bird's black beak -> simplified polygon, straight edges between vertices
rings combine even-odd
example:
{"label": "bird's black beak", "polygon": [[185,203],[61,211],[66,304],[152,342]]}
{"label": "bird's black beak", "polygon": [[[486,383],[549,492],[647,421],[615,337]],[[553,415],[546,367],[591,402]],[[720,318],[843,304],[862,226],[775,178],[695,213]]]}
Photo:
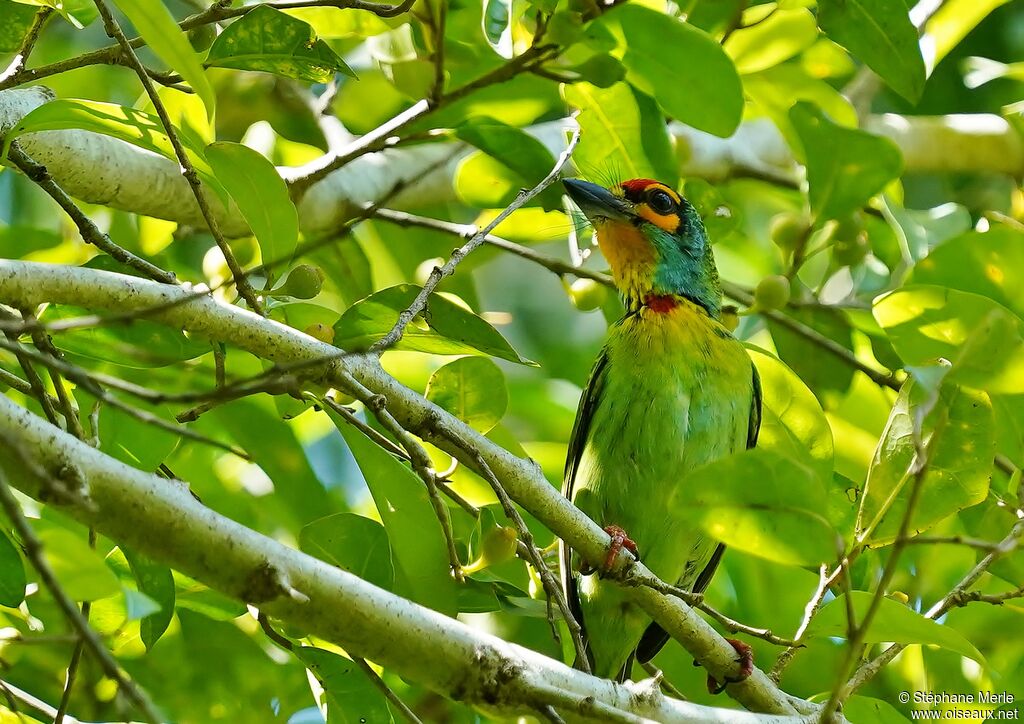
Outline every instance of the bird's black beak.
{"label": "bird's black beak", "polygon": [[569,196],[591,222],[602,220],[620,221],[624,222],[632,219],[633,215],[629,206],[623,199],[617,197],[605,188],[593,183],[577,179],[563,179],[563,184]]}

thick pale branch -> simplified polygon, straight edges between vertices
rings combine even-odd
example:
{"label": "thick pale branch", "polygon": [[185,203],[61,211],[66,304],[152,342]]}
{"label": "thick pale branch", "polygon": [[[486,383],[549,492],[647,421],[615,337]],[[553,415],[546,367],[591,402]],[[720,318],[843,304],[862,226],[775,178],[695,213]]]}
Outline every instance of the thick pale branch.
{"label": "thick pale branch", "polygon": [[[26,152],[47,168],[58,184],[72,196],[88,202],[191,225],[202,225],[203,218],[176,163],[127,143],[87,131],[71,130],[28,134],[19,140]],[[416,179],[395,201],[397,206],[407,208],[455,199],[450,180],[459,159],[458,155],[443,167],[426,173],[458,148],[449,142],[441,142],[364,154],[310,186],[302,196],[298,210],[302,230],[309,235],[329,231],[358,213],[363,204],[375,201],[402,179]],[[1017,132],[1001,117],[987,114],[934,117],[908,117],[889,114],[867,118],[867,129],[893,139],[904,153],[906,172],[982,172],[1024,175],[1024,146]],[[744,122],[733,136],[724,140],[674,122],[670,129],[677,143],[681,174],[715,180],[746,175],[794,185],[798,179],[797,168],[790,149],[774,125],[765,118]],[[16,125],[28,112],[53,98],[47,88],[37,87],[0,91],[0,138]],[[225,208],[214,194],[208,200],[226,236],[247,235],[247,226],[235,207]],[[556,154],[565,148],[565,129],[574,123],[569,120],[543,124],[527,129]],[[308,168],[282,167],[278,170],[288,182],[307,174]]]}
{"label": "thick pale branch", "polygon": [[[164,306],[152,319],[245,349],[264,358],[285,364],[328,360],[317,367],[310,366],[325,383],[347,388],[337,349],[290,328],[238,308],[224,305],[207,296],[197,298],[187,290],[110,272],[25,262],[0,261],[0,300],[23,308],[48,301],[104,310],[144,309]],[[450,453],[472,467],[473,459],[450,441],[457,438],[478,452],[511,496],[587,559],[598,561],[606,554],[609,536],[551,486],[533,461],[518,458],[427,401],[386,374],[373,356],[357,356],[344,359],[344,369],[368,389],[386,398],[389,412],[406,428]],[[644,567],[622,553],[616,566],[635,600],[720,681],[736,675],[735,651],[712,627],[680,599],[654,591],[647,583],[665,586]],[[749,679],[729,686],[728,693],[751,710],[787,714],[797,714],[789,697],[757,669]],[[374,653],[359,651],[374,660]],[[178,299],[184,303],[166,307]],[[815,706],[805,703],[809,713]]]}
{"label": "thick pale branch", "polygon": [[15,464],[8,449],[0,446],[0,460],[18,488],[30,496],[48,498],[49,487],[67,483],[57,477],[74,478],[78,495],[66,500],[61,509],[119,542],[125,543],[265,612],[342,645],[349,653],[376,661],[399,674],[459,700],[486,708],[540,711],[551,705],[566,713],[586,711],[592,702],[617,713],[664,722],[736,722],[740,724],[796,724],[805,718],[717,710],[667,698],[647,683],[622,685],[592,677],[539,654],[484,633],[376,587],[340,569],[269,539],[206,508],[178,481],[163,479],[124,465],[64,433],[5,397],[0,395],[0,436],[51,472],[55,480],[42,480]]}

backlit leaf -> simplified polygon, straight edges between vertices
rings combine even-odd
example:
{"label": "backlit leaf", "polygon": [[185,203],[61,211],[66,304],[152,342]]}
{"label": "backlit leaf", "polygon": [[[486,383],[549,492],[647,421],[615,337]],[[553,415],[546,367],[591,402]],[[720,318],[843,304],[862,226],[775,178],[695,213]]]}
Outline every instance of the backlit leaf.
{"label": "backlit leaf", "polygon": [[426,398],[443,409],[449,412],[481,433],[486,433],[500,421],[508,404],[508,394],[501,369],[489,359],[478,357],[464,357],[447,364],[432,374],[425,392]]}

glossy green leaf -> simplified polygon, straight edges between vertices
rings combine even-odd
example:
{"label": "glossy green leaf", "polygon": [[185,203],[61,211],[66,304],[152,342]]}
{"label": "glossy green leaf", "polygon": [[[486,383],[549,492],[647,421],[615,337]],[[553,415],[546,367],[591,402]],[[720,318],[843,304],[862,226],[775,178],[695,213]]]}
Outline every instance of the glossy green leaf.
{"label": "glossy green leaf", "polygon": [[1024,286],[1024,233],[1005,226],[996,226],[985,232],[970,231],[938,245],[914,267],[910,279],[913,283],[943,286],[985,296],[1024,317],[1024,295],[1020,294]]}
{"label": "glossy green leaf", "polygon": [[362,471],[390,541],[397,582],[397,592],[433,609],[453,616],[457,609],[455,583],[451,576],[445,540],[424,484],[420,478],[408,468],[347,423],[332,415]]}
{"label": "glossy green leaf", "polygon": [[759,449],[770,450],[799,461],[811,469],[822,480],[829,480],[832,476],[834,447],[831,429],[819,403],[813,394],[795,373],[778,359],[756,348],[747,349],[758,371],[762,388],[762,421],[757,445]]}
{"label": "glossy green leaf", "polygon": [[926,46],[932,45],[934,55],[928,58],[929,66],[933,68],[976,27],[992,12],[999,7],[1005,4],[1010,0],[946,0],[931,16],[925,26],[927,37],[930,42]]}
{"label": "glossy green leaf", "polygon": [[[79,99],[55,99],[37,107],[23,117],[4,139],[3,155],[5,156],[12,142],[24,134],[50,130],[82,129],[114,137],[176,161],[175,152],[159,118],[155,115],[126,106]],[[203,181],[211,183],[219,195],[224,193],[206,160],[204,150],[205,145],[199,137],[185,129],[175,128],[190,160]]]}
{"label": "glossy green leaf", "polygon": [[299,536],[300,549],[386,590],[392,590],[394,583],[394,571],[387,532],[381,524],[371,519],[352,513],[338,513],[314,521],[303,528]]}
{"label": "glossy green leaf", "polygon": [[902,171],[902,157],[900,151],[892,141],[860,130],[842,127],[829,120],[820,110],[806,102],[799,102],[790,111],[790,118],[805,153],[811,210],[816,219],[824,220],[843,217],[862,207],[870,198],[877,194]]}
{"label": "glossy green leaf", "polygon": [[310,670],[323,686],[327,709],[327,722],[334,724],[365,724],[369,722],[380,722],[387,724],[393,721],[386,698],[379,688],[373,684],[353,661],[338,654],[313,647],[301,646],[294,649],[295,656]]}
{"label": "glossy green leaf", "polygon": [[[981,502],[988,492],[995,448],[995,436],[991,403],[985,393],[947,384],[941,387],[933,409],[923,420],[922,439],[928,448],[928,465],[908,530],[912,533],[920,532],[958,511]],[[915,458],[913,435],[913,417],[922,405],[932,404],[934,393],[925,390],[923,385],[907,382],[901,391],[876,450],[861,499],[858,517],[858,536],[872,544],[886,544],[895,539],[904,517],[914,484],[911,465]]]}
{"label": "glossy green leaf", "polygon": [[176,599],[174,579],[170,569],[153,561],[123,546],[121,549],[127,560],[140,592],[157,604],[158,609],[145,616],[140,623],[140,636],[147,650],[151,649],[164,633],[173,618]]}
{"label": "glossy green leaf", "polygon": [[723,47],[734,63],[737,71],[741,74],[755,73],[775,66],[791,58],[814,43],[819,36],[814,17],[807,8],[798,7],[790,9],[778,9],[762,21],[748,28],[738,30],[729,36]]}
{"label": "glossy green leaf", "polygon": [[212,119],[215,109],[215,95],[202,67],[200,60],[185,34],[178,26],[167,7],[161,0],[114,0],[119,9],[126,15],[156,55],[169,66],[180,74],[202,100],[206,108],[208,117]]}
{"label": "glossy green leaf", "polygon": [[0,0],[0,53],[13,53],[18,51],[21,47],[26,34],[33,23],[35,17],[39,10],[37,6],[23,4],[9,0]]}
{"label": "glossy green leaf", "polygon": [[754,449],[740,452],[701,467],[687,475],[686,484],[677,487],[669,502],[672,511],[702,528],[712,537],[732,547],[762,558],[789,565],[814,565],[834,559],[842,546],[841,540],[822,512],[826,507],[826,487],[813,470],[796,460],[767,449]]}
{"label": "glossy green leaf", "polygon": [[743,98],[742,87],[735,66],[718,42],[701,30],[662,12],[634,4],[618,6],[601,20],[620,32],[625,42],[625,52],[622,58],[630,82],[654,98],[669,116],[701,130],[723,137],[732,135],[742,118]]}
{"label": "glossy green leaf", "polygon": [[1024,391],[1024,321],[1005,308],[983,296],[931,285],[910,285],[875,300],[873,314],[888,336],[897,352],[906,364],[912,366],[928,365],[940,357],[952,362],[951,378],[962,384],[995,393],[1017,394]]}
{"label": "glossy green leaf", "polygon": [[26,576],[24,566],[18,549],[5,532],[0,531],[0,605],[13,608],[18,607],[24,598],[26,583]]}
{"label": "glossy green leaf", "polygon": [[127,621],[141,621],[161,611],[161,605],[144,593],[126,587],[123,591],[125,603],[125,615]]}
{"label": "glossy green leaf", "polygon": [[[100,451],[120,461],[144,471],[152,472],[170,455],[181,439],[178,435],[137,418],[108,404],[100,404],[98,418],[91,417],[97,401],[95,397],[82,387],[77,387],[73,393],[77,402],[83,427],[99,437]],[[135,407],[166,423],[176,425],[173,411],[166,405],[154,405],[138,401],[132,401]],[[98,425],[98,431],[92,431],[91,425],[94,418]]]}
{"label": "glossy green leaf", "polygon": [[216,430],[227,434],[252,457],[253,461],[262,469],[274,484],[271,500],[294,524],[301,526],[334,511],[335,507],[322,484],[311,467],[307,456],[292,426],[272,414],[266,407],[251,400],[243,399],[219,407],[203,415],[216,423]]}
{"label": "glossy green leaf", "polygon": [[81,29],[91,24],[98,16],[98,11],[95,4],[92,0],[17,0],[17,2],[32,6],[52,8],[70,24],[77,29]]}
{"label": "glossy green leaf", "polygon": [[371,294],[374,290],[371,263],[359,241],[353,235],[348,237],[337,241],[324,248],[319,250],[308,257],[325,271],[325,284],[329,290],[334,288],[348,306]]}
{"label": "glossy green leaf", "polygon": [[322,40],[318,39],[312,25],[266,5],[259,5],[224,30],[213,44],[206,59],[207,66],[266,72],[309,82],[327,83],[339,72],[356,77],[350,67]]}
{"label": "glossy green leaf", "polygon": [[500,421],[508,405],[508,394],[503,373],[499,367],[489,359],[480,357],[463,357],[445,365],[432,374],[426,388],[425,395],[427,399],[482,433],[486,433]]}
{"label": "glossy green leaf", "polygon": [[920,98],[925,82],[925,67],[918,41],[918,34],[909,17],[909,9],[904,3],[887,0],[818,0],[818,24],[834,41],[844,46],[879,75],[895,91],[912,103]]}
{"label": "glossy green leaf", "polygon": [[[883,596],[876,614],[865,634],[865,643],[899,642],[905,644],[923,644],[939,646],[984,664],[985,659],[974,645],[955,629],[928,619],[899,602]],[[845,637],[847,633],[846,604],[840,596],[823,606],[812,621],[806,632],[806,637]],[[850,600],[857,622],[861,622],[873,599],[873,594],[865,591],[852,591]]]}
{"label": "glossy green leaf", "polygon": [[90,548],[85,539],[69,531],[58,528],[47,528],[39,534],[46,558],[62,588],[73,601],[93,601],[117,594],[121,591],[121,586],[116,576],[96,551]]}
{"label": "glossy green leaf", "polygon": [[[461,140],[479,149],[513,171],[519,178],[518,187],[532,188],[545,178],[554,166],[555,160],[549,150],[538,140],[524,131],[489,118],[477,118],[456,128],[453,133]],[[560,208],[561,192],[555,185],[551,185],[537,198],[546,211]],[[469,184],[480,180],[470,179]]]}
{"label": "glossy green leaf", "polygon": [[[205,340],[188,337],[180,330],[139,318],[128,325],[112,324],[74,329],[52,335],[55,346],[62,351],[127,367],[144,368],[163,367],[197,357],[211,351],[210,344]],[[77,307],[50,304],[38,318],[45,323],[91,315],[92,311]]]}
{"label": "glossy green leaf", "polygon": [[[476,315],[442,295],[433,294],[423,314],[410,322],[405,329],[403,337],[393,348],[399,350],[407,350],[446,355],[465,354],[482,354],[524,364],[533,364],[520,356],[492,326]],[[412,303],[421,288],[414,285],[403,284],[379,291],[355,304],[346,311],[335,326],[335,346],[351,351],[365,350],[388,333],[397,321],[400,313]]]}
{"label": "glossy green leaf", "polygon": [[573,155],[573,161],[584,177],[611,183],[631,178],[656,178],[673,186],[678,176],[678,164],[674,163],[669,136],[660,112],[650,97],[621,82],[608,88],[599,88],[586,82],[563,86],[565,102],[579,110],[580,141]]}
{"label": "glossy green leaf", "polygon": [[[820,354],[820,346],[772,319],[766,317],[766,322],[779,355],[797,374],[823,404],[834,402],[849,390],[854,377],[854,368],[832,355]],[[786,315],[807,326],[852,352],[853,348],[852,330],[850,324],[840,311],[823,307],[808,307],[794,310],[786,309]]]}
{"label": "glossy green leaf", "polygon": [[207,158],[215,174],[231,196],[259,243],[263,263],[283,262],[289,259],[294,252],[298,237],[298,219],[296,210],[285,183],[272,164],[257,151],[237,143],[219,142],[206,147]]}

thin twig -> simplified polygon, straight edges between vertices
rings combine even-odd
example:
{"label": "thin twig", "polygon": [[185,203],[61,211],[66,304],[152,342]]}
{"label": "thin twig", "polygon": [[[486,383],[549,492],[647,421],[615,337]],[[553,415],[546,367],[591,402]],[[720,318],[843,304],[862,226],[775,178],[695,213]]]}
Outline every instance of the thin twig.
{"label": "thin twig", "polygon": [[[50,593],[56,603],[100,665],[106,676],[117,682],[119,688],[143,715],[146,720],[155,723],[162,721],[153,704],[145,693],[120,667],[75,604],[64,591],[53,572],[43,553],[43,546],[26,520],[18,502],[11,491],[4,468],[0,467],[0,503],[18,534],[26,557],[38,573],[40,580]],[[4,439],[1,443],[20,457],[23,453]]]}
{"label": "thin twig", "polygon": [[[317,401],[329,408],[387,452],[407,462],[412,462],[408,453],[374,428],[359,419],[354,412],[329,395],[317,397],[308,392],[304,394]],[[441,482],[451,474],[446,472],[435,474],[435,482],[439,491],[447,496],[474,518],[479,518],[481,511],[447,485]]]}
{"label": "thin twig", "polygon": [[347,372],[339,369],[339,374],[348,388],[348,392],[365,405],[375,416],[384,428],[396,438],[408,454],[411,465],[414,471],[427,486],[428,496],[444,535],[452,572],[457,581],[462,581],[464,577],[447,508],[440,497],[433,463],[425,449],[408,431],[399,424],[387,409],[385,398],[370,391]]}
{"label": "thin twig", "polygon": [[[46,702],[19,688],[8,682],[0,680],[0,687],[3,691],[10,705],[12,699],[25,705],[39,712],[44,716],[52,720],[56,716],[57,710]],[[64,724],[85,724],[72,716],[65,716],[64,720]],[[16,706],[11,706],[12,710],[16,710]]]}
{"label": "thin twig", "polygon": [[472,459],[477,470],[488,483],[497,497],[507,518],[512,522],[519,539],[526,547],[531,565],[540,577],[548,599],[549,619],[554,637],[558,639],[557,629],[551,614],[551,602],[554,601],[563,617],[571,636],[576,654],[576,665],[590,674],[589,664],[582,635],[582,628],[571,612],[562,589],[543,557],[542,553],[536,545],[532,534],[512,500],[481,454],[477,450],[451,431],[442,430],[443,435]]}
{"label": "thin twig", "polygon": [[416,715],[408,706],[388,685],[369,664],[365,659],[358,657],[351,657],[355,664],[360,668],[375,687],[382,692],[389,702],[393,704],[408,722],[412,724],[422,724],[421,720]]}
{"label": "thin twig", "polygon": [[[1024,520],[1018,520],[1008,534],[997,547],[981,559],[961,580],[950,592],[934,605],[924,614],[925,618],[936,619],[954,607],[970,602],[964,599],[970,595],[966,593],[994,563],[1017,548],[1024,539]],[[851,694],[870,680],[887,664],[906,647],[906,644],[894,643],[873,659],[861,665],[847,683],[846,688]]]}
{"label": "thin twig", "polygon": [[369,348],[371,352],[380,352],[389,348],[395,344],[402,338],[406,325],[426,308],[429,298],[443,279],[453,274],[458,264],[483,243],[488,234],[506,218],[544,190],[557,178],[562,168],[569,158],[579,140],[579,130],[577,127],[566,147],[547,176],[531,189],[519,193],[513,202],[500,213],[488,224],[467,241],[463,246],[455,250],[447,262],[441,267],[434,267],[422,288],[408,308],[402,311],[391,330]]}
{"label": "thin twig", "polygon": [[189,184],[203,217],[231,272],[233,281],[240,295],[253,311],[263,315],[264,311],[253,288],[230,247],[204,194],[199,176],[180,139],[177,132],[153,82],[104,0],[93,0],[103,20],[107,34],[118,42],[130,67],[134,69],[159,117],[182,170],[182,174]]}
{"label": "thin twig", "polygon": [[15,77],[24,70],[26,64],[44,27],[53,13],[53,8],[43,7],[34,14],[33,20],[24,37],[17,53],[9,65],[0,76],[0,84],[10,78]]}
{"label": "thin twig", "polygon": [[76,225],[83,241],[94,246],[117,261],[156,281],[172,284],[177,282],[174,274],[164,270],[118,245],[91,220],[75,203],[71,198],[53,179],[46,168],[26,154],[15,140],[9,150],[9,158],[27,177],[47,193],[68,215]]}
{"label": "thin twig", "polygon": [[788,648],[779,655],[768,675],[777,685],[784,671],[796,653],[802,646],[802,639],[808,627],[820,608],[826,593],[835,577],[839,575],[841,569],[837,568],[835,573],[830,577],[827,572],[828,568],[826,564],[821,564],[819,571],[819,582],[815,592],[805,607],[803,619],[794,636],[795,645]]}

